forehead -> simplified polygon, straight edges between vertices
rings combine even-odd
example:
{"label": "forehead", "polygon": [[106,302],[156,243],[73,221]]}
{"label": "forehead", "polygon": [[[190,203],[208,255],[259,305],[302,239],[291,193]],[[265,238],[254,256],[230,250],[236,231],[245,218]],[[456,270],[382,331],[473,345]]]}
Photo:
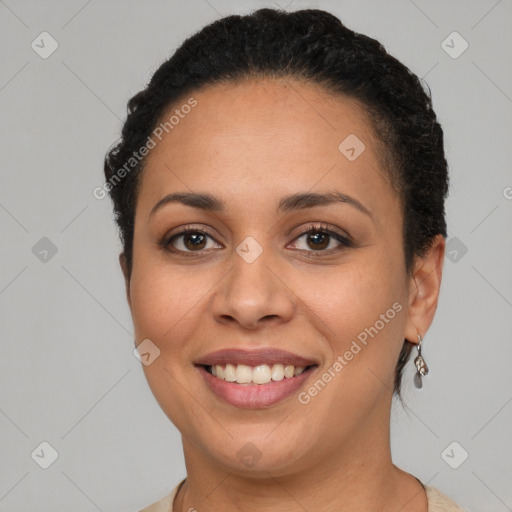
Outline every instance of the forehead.
{"label": "forehead", "polygon": [[[386,208],[386,200],[395,202],[396,198],[388,182],[387,172],[380,166],[382,146],[375,138],[365,110],[354,100],[338,95],[334,96],[318,85],[284,79],[252,79],[239,83],[216,84],[195,92],[177,102],[165,112],[161,119],[164,124],[174,115],[172,129],[165,131],[148,156],[139,196],[142,208],[149,208],[164,195],[175,190],[214,193],[222,197],[236,199],[231,192],[235,190],[242,206],[249,197],[253,206],[257,203],[266,204],[282,195],[296,192],[338,190],[366,199],[370,209],[381,203]],[[182,108],[192,99],[197,102],[193,108]]]}

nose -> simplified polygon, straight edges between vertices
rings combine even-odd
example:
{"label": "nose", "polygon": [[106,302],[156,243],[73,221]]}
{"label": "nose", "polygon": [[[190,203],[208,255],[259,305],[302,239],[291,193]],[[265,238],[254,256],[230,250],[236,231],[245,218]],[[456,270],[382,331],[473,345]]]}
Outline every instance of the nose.
{"label": "nose", "polygon": [[223,324],[236,323],[247,329],[255,329],[272,324],[277,324],[288,321],[292,318],[296,305],[294,293],[281,277],[277,265],[273,265],[263,252],[255,261],[249,262],[245,260],[235,252],[233,258],[233,267],[224,278],[213,299],[212,308],[215,321]]}

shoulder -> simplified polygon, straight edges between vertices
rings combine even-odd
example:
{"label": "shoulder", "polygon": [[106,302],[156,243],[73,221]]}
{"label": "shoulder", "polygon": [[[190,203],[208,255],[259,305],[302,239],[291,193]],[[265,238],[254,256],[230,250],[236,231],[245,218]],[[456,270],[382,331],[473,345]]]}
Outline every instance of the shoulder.
{"label": "shoulder", "polygon": [[184,479],[167,495],[145,508],[140,510],[139,512],[172,512],[173,508],[172,507],[177,493],[182,484],[184,483],[185,479]]}
{"label": "shoulder", "polygon": [[427,496],[428,502],[428,512],[467,512],[458,505],[452,500],[441,492],[437,488],[425,485],[425,488]]}

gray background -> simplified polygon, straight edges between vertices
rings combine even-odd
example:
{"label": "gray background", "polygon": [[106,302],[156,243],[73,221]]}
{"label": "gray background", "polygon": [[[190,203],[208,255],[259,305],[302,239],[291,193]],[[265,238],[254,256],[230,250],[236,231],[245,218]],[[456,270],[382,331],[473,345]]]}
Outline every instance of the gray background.
{"label": "gray background", "polygon": [[[143,87],[159,64],[190,34],[222,15],[248,12],[258,7],[277,5],[292,10],[307,6],[324,8],[339,16],[349,27],[376,38],[431,86],[435,109],[444,128],[452,182],[447,207],[449,230],[448,251],[437,315],[424,340],[424,356],[431,369],[422,391],[412,387],[413,366],[410,362],[404,384],[405,412],[397,402],[392,412],[392,446],[394,463],[455,498],[467,511],[512,511],[512,378],[510,374],[512,314],[512,182],[510,145],[512,140],[512,4],[511,0],[451,1],[282,1],[276,4],[251,0],[129,1],[24,1],[0,0],[0,40],[2,56],[0,71],[1,180],[0,197],[1,254],[0,277],[0,511],[135,511],[168,493],[185,475],[180,435],[155,402],[133,351],[132,326],[117,258],[120,248],[108,198],[96,200],[91,191],[101,184],[104,152],[118,138],[128,98]],[[58,49],[44,60],[30,45],[45,30],[58,42]],[[49,469],[42,469],[31,455],[46,440],[59,454]],[[470,44],[456,59],[445,51],[458,52],[464,42],[452,38],[441,44],[455,30]]]}

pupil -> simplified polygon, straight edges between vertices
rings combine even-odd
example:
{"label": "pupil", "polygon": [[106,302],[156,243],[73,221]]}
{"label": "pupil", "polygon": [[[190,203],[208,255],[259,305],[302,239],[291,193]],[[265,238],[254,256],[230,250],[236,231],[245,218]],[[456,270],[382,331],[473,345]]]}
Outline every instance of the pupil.
{"label": "pupil", "polygon": [[[313,239],[313,244],[320,244],[323,246],[319,248],[324,248],[329,245],[328,244],[328,235],[327,235],[323,233],[319,233],[309,236],[309,240]],[[318,241],[318,237],[322,238],[324,243]]]}

